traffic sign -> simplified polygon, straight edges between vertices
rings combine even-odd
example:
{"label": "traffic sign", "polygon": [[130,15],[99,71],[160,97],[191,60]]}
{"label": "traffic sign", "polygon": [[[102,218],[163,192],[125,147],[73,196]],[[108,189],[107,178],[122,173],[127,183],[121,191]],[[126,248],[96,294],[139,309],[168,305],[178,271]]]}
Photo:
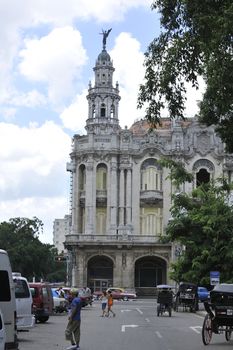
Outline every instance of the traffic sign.
{"label": "traffic sign", "polygon": [[212,285],[216,285],[220,283],[220,272],[218,271],[210,271],[210,284]]}

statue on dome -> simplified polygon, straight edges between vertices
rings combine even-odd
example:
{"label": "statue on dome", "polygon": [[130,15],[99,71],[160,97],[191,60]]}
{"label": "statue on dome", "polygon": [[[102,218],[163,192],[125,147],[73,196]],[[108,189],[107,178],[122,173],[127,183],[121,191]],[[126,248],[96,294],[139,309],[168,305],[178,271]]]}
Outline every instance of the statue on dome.
{"label": "statue on dome", "polygon": [[106,41],[108,36],[112,29],[111,27],[109,30],[103,30],[102,28],[102,33],[99,34],[103,35],[103,42],[102,40],[103,44],[103,50],[107,49],[106,48]]}

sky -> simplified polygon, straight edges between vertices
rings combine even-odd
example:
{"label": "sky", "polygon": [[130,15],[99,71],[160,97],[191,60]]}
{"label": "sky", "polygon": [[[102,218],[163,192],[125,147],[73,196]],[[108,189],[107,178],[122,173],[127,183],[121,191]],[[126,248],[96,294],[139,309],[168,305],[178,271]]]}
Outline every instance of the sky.
{"label": "sky", "polygon": [[[114,82],[118,81],[121,99],[119,106],[119,122],[121,127],[130,126],[138,119],[143,117],[143,110],[136,109],[139,84],[143,82],[144,72],[144,54],[149,44],[161,32],[159,14],[151,10],[152,0],[0,0],[0,15],[1,21],[0,44],[0,223],[15,217],[38,218],[44,223],[44,229],[39,238],[44,243],[53,243],[53,222],[55,218],[62,218],[69,213],[70,174],[65,170],[71,148],[71,139],[74,134],[85,134],[85,123],[88,116],[88,107],[86,98],[89,81],[93,82],[95,61],[102,48],[102,30],[113,29],[107,39],[107,49],[112,59],[115,70]],[[198,91],[188,88],[186,111],[190,118],[197,112],[197,101],[201,99],[202,88]]]}

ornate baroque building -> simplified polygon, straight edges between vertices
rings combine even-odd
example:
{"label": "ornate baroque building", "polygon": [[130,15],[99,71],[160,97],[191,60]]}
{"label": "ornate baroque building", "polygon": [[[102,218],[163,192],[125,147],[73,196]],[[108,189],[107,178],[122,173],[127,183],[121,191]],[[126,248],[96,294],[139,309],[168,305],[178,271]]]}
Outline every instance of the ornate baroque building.
{"label": "ornate baroque building", "polygon": [[[114,67],[110,56],[104,47],[98,57],[94,68],[95,78],[94,87],[90,83],[87,97],[88,105],[88,116],[85,136],[74,135],[70,161],[67,165],[67,170],[71,172],[71,204],[72,224],[70,234],[66,235],[65,246],[69,252],[71,269],[70,283],[74,286],[88,286],[96,290],[112,286],[135,288],[142,293],[161,283],[171,283],[168,272],[170,264],[176,257],[178,247],[162,243],[161,237],[170,218],[171,194],[175,191],[190,191],[201,182],[206,182],[224,174],[230,178],[233,170],[233,157],[225,154],[223,145],[215,133],[213,127],[203,127],[195,118],[185,121],[163,119],[162,124],[158,129],[150,130],[146,121],[142,120],[135,122],[130,129],[119,127],[118,108],[120,99],[118,82],[113,86]],[[158,162],[163,156],[183,162],[189,172],[194,174],[195,181],[181,189],[172,188],[171,182],[168,178],[169,170],[160,166]]]}

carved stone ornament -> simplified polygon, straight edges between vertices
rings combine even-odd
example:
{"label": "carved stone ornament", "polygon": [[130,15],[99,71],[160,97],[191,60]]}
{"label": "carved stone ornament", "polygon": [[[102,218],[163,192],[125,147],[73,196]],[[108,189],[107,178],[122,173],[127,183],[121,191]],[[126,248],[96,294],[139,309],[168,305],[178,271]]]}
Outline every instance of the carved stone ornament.
{"label": "carved stone ornament", "polygon": [[210,135],[209,135],[205,132],[201,132],[203,133],[197,134],[197,151],[202,155],[206,155],[210,150]]}
{"label": "carved stone ornament", "polygon": [[201,168],[205,168],[210,172],[214,172],[214,164],[210,161],[207,159],[200,159],[196,161],[193,166],[193,171],[197,171]]}

